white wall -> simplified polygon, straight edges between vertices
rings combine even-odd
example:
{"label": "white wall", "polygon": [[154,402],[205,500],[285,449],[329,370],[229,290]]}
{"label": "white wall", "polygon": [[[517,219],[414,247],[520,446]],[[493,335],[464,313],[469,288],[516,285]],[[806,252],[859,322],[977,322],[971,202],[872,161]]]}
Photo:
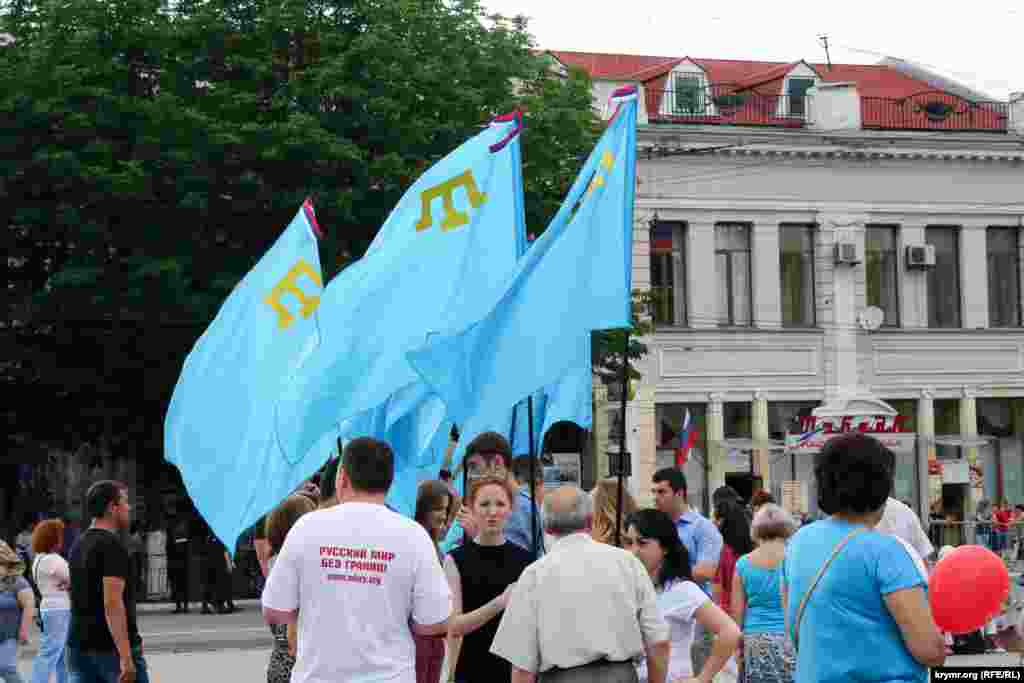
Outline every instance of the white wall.
{"label": "white wall", "polygon": [[[922,386],[934,387],[938,397],[954,397],[963,385],[979,386],[979,395],[1024,396],[1024,330],[928,330],[925,277],[900,265],[900,311],[904,329],[869,334],[856,327],[856,313],[866,305],[864,266],[841,267],[845,291],[835,290],[837,269],[832,264],[832,242],[841,233],[863,243],[863,226],[869,222],[901,225],[901,244],[923,243],[923,229],[928,224],[962,225],[961,260],[964,324],[971,328],[988,325],[984,230],[988,225],[1024,225],[1024,166],[987,162],[916,160],[679,156],[648,161],[640,155],[636,238],[646,240],[647,222],[656,210],[660,220],[687,221],[688,304],[693,328],[659,329],[648,342],[652,351],[645,362],[645,382],[654,384],[657,403],[706,401],[710,392],[724,393],[726,400],[750,400],[757,389],[769,400],[824,400],[827,386],[836,381],[856,383],[880,396],[916,398]],[[722,330],[704,320],[707,306],[716,296],[713,227],[716,221],[743,221],[753,224],[755,286],[771,286],[765,267],[778,268],[777,246],[770,248],[764,233],[784,222],[819,224],[816,270],[818,330],[774,330],[768,311],[756,310],[759,329]],[[635,275],[641,275],[637,261],[643,251],[635,248]],[[648,269],[635,282],[650,282]],[[844,310],[836,311],[837,293]],[[845,343],[845,354],[835,353]]]}

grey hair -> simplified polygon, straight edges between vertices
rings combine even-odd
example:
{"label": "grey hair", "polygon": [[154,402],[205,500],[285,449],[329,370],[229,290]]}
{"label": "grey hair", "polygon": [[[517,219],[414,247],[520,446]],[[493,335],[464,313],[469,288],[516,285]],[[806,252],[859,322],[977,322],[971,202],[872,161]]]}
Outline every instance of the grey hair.
{"label": "grey hair", "polygon": [[796,531],[797,527],[795,520],[785,509],[774,503],[766,503],[760,507],[754,516],[751,525],[751,534],[752,540],[757,541],[776,539],[786,539]]}
{"label": "grey hair", "polygon": [[591,522],[593,515],[593,502],[592,497],[577,486],[571,486],[574,495],[572,506],[555,512],[552,507],[553,495],[546,496],[543,504],[546,530],[554,536],[563,536],[585,530]]}

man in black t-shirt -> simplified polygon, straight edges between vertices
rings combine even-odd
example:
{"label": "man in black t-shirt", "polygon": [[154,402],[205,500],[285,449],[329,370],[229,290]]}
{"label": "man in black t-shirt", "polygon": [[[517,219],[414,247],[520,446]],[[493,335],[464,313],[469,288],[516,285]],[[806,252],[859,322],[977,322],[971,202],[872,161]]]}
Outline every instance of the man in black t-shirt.
{"label": "man in black t-shirt", "polygon": [[70,553],[71,596],[71,619],[68,637],[67,662],[70,683],[149,683],[148,673],[143,654],[142,641],[137,627],[134,570],[128,550],[119,536],[130,525],[130,509],[127,487],[120,482],[102,481],[91,486],[86,497],[86,506],[92,521],[91,527],[83,533]]}

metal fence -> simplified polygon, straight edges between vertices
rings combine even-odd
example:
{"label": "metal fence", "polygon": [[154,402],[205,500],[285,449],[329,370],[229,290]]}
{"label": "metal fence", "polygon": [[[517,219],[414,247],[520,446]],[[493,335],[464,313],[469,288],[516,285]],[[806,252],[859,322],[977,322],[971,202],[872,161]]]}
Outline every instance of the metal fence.
{"label": "metal fence", "polygon": [[674,88],[660,89],[646,89],[645,94],[649,120],[653,123],[689,123],[797,127],[802,127],[807,119],[809,99],[804,95],[787,95],[761,93],[751,90],[743,90],[733,84],[724,83],[705,86],[695,85],[687,86],[681,81]]}
{"label": "metal fence", "polygon": [[930,540],[938,551],[944,546],[979,545],[986,547],[1000,555],[1013,568],[1024,569],[1024,522],[1010,524],[1008,529],[1000,530],[997,524],[989,522],[931,520],[928,526]]}
{"label": "metal fence", "polygon": [[861,97],[863,128],[917,130],[970,131],[1004,133],[1008,131],[1009,115],[1009,104],[1004,102],[984,101],[969,101],[947,93],[935,91],[898,99],[877,97]]}

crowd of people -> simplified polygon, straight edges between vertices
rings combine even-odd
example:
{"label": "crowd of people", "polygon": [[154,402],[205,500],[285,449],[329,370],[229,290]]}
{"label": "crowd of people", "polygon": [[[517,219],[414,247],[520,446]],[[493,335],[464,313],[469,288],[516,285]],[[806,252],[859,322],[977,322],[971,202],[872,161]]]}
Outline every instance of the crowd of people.
{"label": "crowd of people", "polygon": [[[650,483],[654,507],[643,508],[613,480],[600,480],[590,494],[572,485],[545,492],[542,480],[530,485],[529,462],[513,458],[506,439],[488,432],[467,445],[466,462],[471,475],[464,500],[446,479],[421,483],[414,520],[403,517],[384,504],[394,473],[394,456],[388,444],[364,437],[348,444],[335,472],[321,474],[321,489],[337,484],[315,512],[288,513],[289,524],[278,525],[274,555],[262,599],[264,614],[277,638],[268,681],[281,681],[280,662],[291,666],[288,680],[303,683],[348,679],[358,671],[365,678],[423,683],[499,680],[671,682],[737,679],[754,683],[825,683],[854,680],[927,681],[927,669],[944,663],[947,651],[926,599],[928,567],[934,549],[914,512],[891,497],[895,457],[879,441],[859,433],[833,438],[816,458],[815,472],[824,519],[803,525],[762,490],[746,505],[729,486],[714,491],[710,520],[689,504],[686,477],[674,467],[657,471]],[[462,528],[459,542],[446,553],[440,548],[452,525]],[[294,495],[267,519],[268,535],[274,518],[297,507]],[[869,646],[850,648],[852,633]]]}
{"label": "crowd of people", "polygon": [[[465,454],[470,483],[464,500],[447,479],[422,482],[412,519],[385,504],[396,462],[389,444],[370,438],[355,439],[319,476],[319,486],[304,486],[262,519],[257,546],[267,579],[261,604],[274,640],[267,668],[268,683],[314,683],[359,679],[430,683],[507,680],[513,683],[596,681],[699,683],[736,679],[754,683],[828,683],[853,680],[926,681],[928,667],[940,666],[948,653],[925,596],[933,547],[912,510],[890,497],[895,458],[879,441],[859,433],[833,438],[815,459],[815,473],[823,519],[803,526],[763,491],[746,504],[727,486],[714,492],[710,520],[689,504],[686,477],[674,467],[657,471],[650,483],[654,507],[643,508],[614,480],[601,480],[590,494],[572,485],[545,492],[542,478],[532,482],[529,459],[515,458],[503,436],[487,432],[469,444]],[[97,683],[149,681],[136,615],[137,588],[129,546],[122,538],[132,521],[126,486],[105,480],[92,485],[85,499],[91,524],[63,559],[64,525],[55,519],[36,525],[31,538],[34,556],[31,568],[8,546],[0,543],[0,681],[20,683],[14,656],[36,616],[34,590],[23,574],[29,569],[41,595],[42,640],[31,679]],[[998,634],[1003,647],[1024,649],[1018,630],[1010,628]],[[454,524],[462,530],[456,545],[445,553],[441,545]]]}

